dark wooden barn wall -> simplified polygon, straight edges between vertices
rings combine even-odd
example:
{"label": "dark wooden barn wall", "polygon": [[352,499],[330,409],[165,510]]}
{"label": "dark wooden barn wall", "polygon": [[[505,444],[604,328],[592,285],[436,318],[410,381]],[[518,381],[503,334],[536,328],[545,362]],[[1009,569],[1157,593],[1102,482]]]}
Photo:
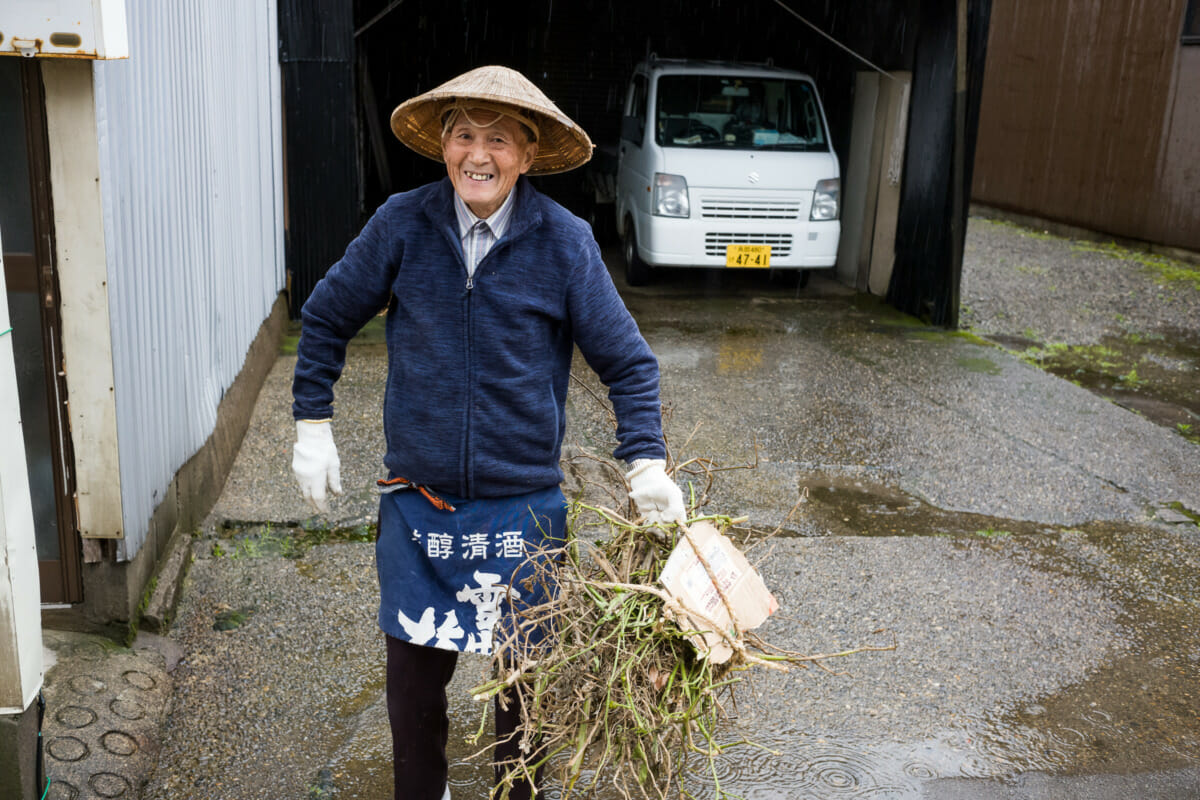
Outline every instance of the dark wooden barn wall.
{"label": "dark wooden barn wall", "polygon": [[[920,32],[914,60],[909,122],[896,242],[896,256],[887,298],[891,305],[941,326],[957,327],[963,239],[967,213],[967,192],[971,182],[971,164],[976,142],[987,41],[990,0],[974,0],[968,3],[966,49],[967,91],[956,96],[956,55],[958,35],[957,0],[924,0],[917,20]],[[957,172],[955,168],[955,148],[961,148]],[[961,119],[955,119],[961,103]]]}
{"label": "dark wooden barn wall", "polygon": [[1121,236],[1200,250],[1200,100],[1200,45],[1180,46],[1185,0],[1149,0],[1097,3],[1020,3],[1013,0],[996,0],[993,14],[973,191],[975,201]]}
{"label": "dark wooden barn wall", "polygon": [[281,77],[284,111],[285,251],[289,282],[290,312],[294,319],[317,282],[342,254],[359,227],[358,155],[355,134],[355,88],[353,78],[353,21],[350,4],[337,0],[281,0],[278,5]]}

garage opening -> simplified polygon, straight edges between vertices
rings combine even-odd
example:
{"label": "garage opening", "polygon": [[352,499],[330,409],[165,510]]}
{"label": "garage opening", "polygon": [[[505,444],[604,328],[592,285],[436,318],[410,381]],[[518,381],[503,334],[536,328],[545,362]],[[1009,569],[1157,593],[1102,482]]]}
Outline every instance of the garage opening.
{"label": "garage opening", "polygon": [[[856,0],[834,3],[805,0],[758,0],[748,3],[671,0],[534,0],[521,4],[452,0],[438,4],[413,0],[355,0],[352,8],[332,9],[317,0],[279,0],[287,125],[289,271],[292,277],[293,313],[365,219],[389,195],[444,176],[444,167],[411,153],[392,136],[386,121],[395,105],[473,67],[498,63],[524,72],[591,135],[597,148],[589,169],[533,179],[539,189],[607,232],[606,209],[596,204],[595,175],[613,168],[627,83],[636,63],[649,56],[758,62],[799,70],[813,77],[823,97],[833,147],[841,166],[843,239],[854,246],[839,255],[838,278],[861,290],[884,294],[895,306],[951,326],[957,319],[957,282],[977,106],[986,41],[989,1],[921,0],[885,4]],[[312,191],[325,170],[331,191]],[[891,200],[871,188],[890,180]],[[958,52],[967,53],[962,72],[955,68]],[[889,223],[877,226],[881,201]]]}

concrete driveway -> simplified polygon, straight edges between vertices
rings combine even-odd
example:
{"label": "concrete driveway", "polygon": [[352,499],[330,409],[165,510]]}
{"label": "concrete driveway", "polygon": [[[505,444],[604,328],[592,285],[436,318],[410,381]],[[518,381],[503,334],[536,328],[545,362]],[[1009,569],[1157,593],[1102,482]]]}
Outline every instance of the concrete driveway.
{"label": "concrete driveway", "polygon": [[[757,465],[722,473],[708,500],[713,511],[749,517],[747,547],[783,606],[761,631],[778,646],[824,653],[896,636],[897,649],[839,659],[836,674],[814,669],[752,677],[728,736],[747,735],[765,748],[732,750],[719,777],[721,789],[746,798],[1200,797],[1200,528],[1188,515],[1200,510],[1200,447],[1177,428],[1158,424],[983,339],[932,329],[818,276],[801,292],[771,284],[764,276],[677,272],[623,295],[661,363],[669,440],[675,457],[707,456],[723,466]],[[373,616],[377,594],[369,532],[382,446],[378,415],[385,358],[374,331],[354,345],[338,394],[337,436],[347,490],[327,520],[313,520],[296,498],[288,468],[292,435],[289,389],[293,356],[282,354],[260,397],[255,419],[208,530],[194,544],[196,559],[171,637],[183,647],[171,714],[145,798],[390,797],[389,742],[381,696],[383,651]],[[452,688],[451,787],[456,800],[485,798],[490,772],[464,740],[480,722],[464,690],[482,675],[483,661],[464,657]],[[605,456],[614,444],[602,409],[587,391],[571,392],[568,452]],[[975,247],[985,226],[986,249],[1025,246],[1020,233],[972,221]],[[243,611],[234,627],[214,631],[215,620]],[[697,796],[712,796],[712,777],[695,785]]]}

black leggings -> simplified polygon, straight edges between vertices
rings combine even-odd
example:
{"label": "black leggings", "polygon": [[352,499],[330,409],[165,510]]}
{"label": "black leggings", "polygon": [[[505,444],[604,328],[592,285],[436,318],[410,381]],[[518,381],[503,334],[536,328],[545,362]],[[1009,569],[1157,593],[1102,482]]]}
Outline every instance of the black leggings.
{"label": "black leggings", "polygon": [[[441,800],[447,783],[448,763],[445,753],[448,733],[448,706],[446,688],[453,675],[457,660],[458,652],[416,645],[386,635],[387,655],[387,704],[393,743],[395,800]],[[505,710],[496,702],[496,733],[498,741],[510,737],[520,721],[520,713],[514,692],[507,697],[509,708]],[[517,739],[497,744],[494,761],[499,762],[514,759],[518,753]],[[532,793],[528,782],[519,782],[510,791],[509,800],[528,800]]]}

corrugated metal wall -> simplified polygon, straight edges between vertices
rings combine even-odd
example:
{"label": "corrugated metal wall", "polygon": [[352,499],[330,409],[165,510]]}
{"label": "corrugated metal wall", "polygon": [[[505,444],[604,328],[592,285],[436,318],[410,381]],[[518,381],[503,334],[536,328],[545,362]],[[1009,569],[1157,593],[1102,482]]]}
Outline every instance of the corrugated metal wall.
{"label": "corrugated metal wall", "polygon": [[130,56],[126,61],[97,62],[94,69],[112,334],[125,539],[119,556],[130,559],[144,542],[151,516],[177,471],[214,431],[218,403],[242,367],[247,351],[284,283],[280,100],[275,0],[127,0]]}
{"label": "corrugated metal wall", "polygon": [[1200,92],[1193,53],[1181,51],[1180,40],[1185,0],[1127,0],[1104,3],[1020,3],[1010,0],[994,3],[972,196],[977,201],[1112,234],[1200,250],[1200,174],[1194,167],[1200,148],[1200,134],[1189,117],[1189,105]]}

